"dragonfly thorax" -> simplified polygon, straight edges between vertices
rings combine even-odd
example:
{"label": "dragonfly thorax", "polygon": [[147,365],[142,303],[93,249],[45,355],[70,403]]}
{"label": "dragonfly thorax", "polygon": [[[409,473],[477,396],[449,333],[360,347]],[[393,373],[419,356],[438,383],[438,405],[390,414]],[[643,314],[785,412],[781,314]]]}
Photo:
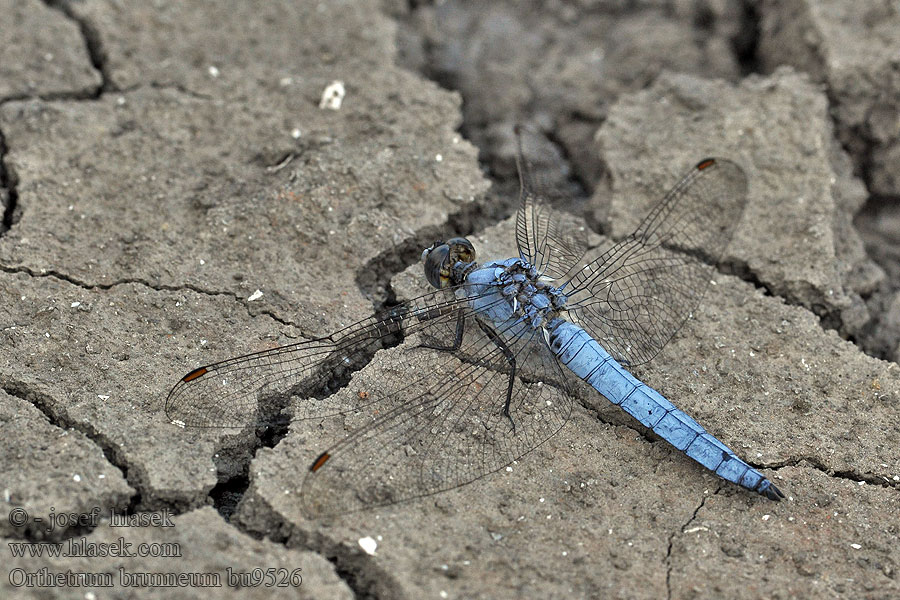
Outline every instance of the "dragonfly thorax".
{"label": "dragonfly thorax", "polygon": [[502,296],[510,302],[514,314],[524,318],[534,329],[544,326],[555,318],[565,309],[566,297],[558,288],[553,286],[532,266],[522,259],[513,259],[508,261],[504,270],[497,276],[496,285],[500,287]]}

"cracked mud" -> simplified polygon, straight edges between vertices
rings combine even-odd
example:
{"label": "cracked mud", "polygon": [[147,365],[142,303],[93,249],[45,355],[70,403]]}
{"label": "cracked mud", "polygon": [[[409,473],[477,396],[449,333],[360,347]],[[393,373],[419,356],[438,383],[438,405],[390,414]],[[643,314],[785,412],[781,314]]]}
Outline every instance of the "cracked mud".
{"label": "cracked mud", "polygon": [[[146,573],[196,573],[301,568],[302,584],[278,588],[167,588],[167,597],[226,596],[354,597],[885,598],[898,596],[900,494],[900,278],[898,78],[900,16],[891,3],[874,1],[849,14],[835,1],[590,3],[360,1],[239,3],[156,2],[123,7],[112,0],[0,0],[0,341],[6,350],[0,369],[0,530],[9,573],[78,572],[116,575]],[[425,290],[418,255],[434,238],[468,234],[484,258],[514,256],[515,177],[510,132],[517,121],[544,133],[547,142],[534,158],[549,188],[570,199],[560,205],[590,225],[594,243],[627,233],[683,168],[710,153],[740,161],[751,178],[749,213],[700,309],[654,361],[634,371],[768,475],[789,497],[777,505],[717,480],[597,395],[584,394],[563,431],[506,470],[454,491],[418,501],[317,522],[299,516],[297,492],[306,466],[338,432],[312,423],[277,432],[178,429],[165,421],[162,403],[172,383],[198,365],[321,335]],[[14,547],[81,543],[178,549],[180,556],[11,556]],[[63,520],[48,528],[49,517],[92,512],[126,518],[172,515],[172,527],[114,527],[109,520]],[[0,597],[71,597],[72,588],[20,585],[4,571]],[[348,90],[339,111],[319,108],[322,91],[338,79]],[[392,358],[389,348],[354,375],[354,385],[376,385],[369,375]],[[108,597],[103,587],[81,586],[76,596]],[[136,583],[124,593],[153,597],[159,591]],[[22,526],[7,517],[19,508],[33,518]],[[359,542],[369,536],[377,545],[372,555]]]}

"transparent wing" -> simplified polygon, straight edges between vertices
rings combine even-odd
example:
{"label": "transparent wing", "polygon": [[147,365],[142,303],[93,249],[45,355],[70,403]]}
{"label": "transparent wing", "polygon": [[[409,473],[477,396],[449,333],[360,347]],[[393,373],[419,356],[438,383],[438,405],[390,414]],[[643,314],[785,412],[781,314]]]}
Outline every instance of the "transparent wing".
{"label": "transparent wing", "polygon": [[[223,361],[194,370],[175,385],[166,401],[167,418],[182,426],[235,427],[283,422],[285,409],[291,421],[306,421],[313,430],[330,420],[336,431],[350,432],[312,463],[301,492],[304,509],[310,516],[342,513],[432,494],[471,482],[512,462],[550,437],[564,425],[571,411],[571,376],[564,374],[540,337],[519,338],[513,332],[491,329],[493,340],[480,325],[468,302],[452,298],[444,291],[436,291],[375,315],[327,337]],[[375,354],[378,349],[396,345],[403,335],[403,345]],[[509,419],[503,412],[509,397]]]}
{"label": "transparent wing", "polygon": [[351,374],[367,364],[377,350],[399,344],[403,336],[427,329],[434,339],[454,338],[458,310],[468,305],[445,291],[436,290],[403,304],[384,310],[328,336],[225,360],[196,369],[183,377],[171,390],[166,401],[166,416],[180,426],[227,428],[242,428],[251,425],[268,425],[284,421],[282,412],[293,394],[309,400],[295,412],[293,420],[325,416],[343,411],[331,399],[333,392],[345,385]]}
{"label": "transparent wing", "polygon": [[631,366],[651,360],[676,332],[699,303],[743,214],[747,193],[747,179],[742,169],[731,161],[717,158],[701,161],[677,184],[647,216],[634,233],[623,239],[571,277],[565,288],[571,317],[605,347],[615,359]]}
{"label": "transparent wing", "polygon": [[[471,321],[475,316],[469,313],[460,349],[450,353],[417,346],[398,348],[379,354],[378,373],[395,374],[385,378],[359,378],[360,390],[347,390],[353,396],[378,396],[377,404],[362,412],[345,418],[344,427],[352,432],[314,460],[302,486],[303,511],[313,517],[350,512],[425,496],[458,487],[504,467],[554,435],[566,423],[571,411],[568,383],[555,358],[540,339],[516,337],[499,330],[500,346]],[[509,396],[509,418],[502,411]],[[515,376],[508,357],[515,356]]]}
{"label": "transparent wing", "polygon": [[536,180],[534,170],[523,149],[523,127],[516,126],[515,132],[517,147],[516,161],[520,180],[520,203],[516,220],[516,239],[520,255],[541,273],[554,279],[561,279],[579,262],[587,247],[585,228],[566,225],[562,222],[563,215],[548,204],[548,199]]}

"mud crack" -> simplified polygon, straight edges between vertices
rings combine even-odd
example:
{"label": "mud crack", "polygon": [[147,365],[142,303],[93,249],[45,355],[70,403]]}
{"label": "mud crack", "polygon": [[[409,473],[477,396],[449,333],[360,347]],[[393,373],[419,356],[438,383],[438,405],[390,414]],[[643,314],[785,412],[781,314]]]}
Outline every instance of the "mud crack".
{"label": "mud crack", "polygon": [[676,531],[669,536],[665,560],[666,568],[666,583],[667,599],[672,599],[672,593],[671,584],[672,566],[671,562],[675,536],[681,533],[684,533],[687,528],[696,518],[700,510],[704,507],[707,500],[713,495],[717,495],[720,491],[722,487],[718,487],[709,495],[704,495],[700,503],[694,510],[690,518]]}
{"label": "mud crack", "polygon": [[[0,384],[0,389],[12,396],[27,402],[39,410],[51,424],[63,430],[72,429],[82,434],[99,448],[108,462],[119,470],[134,493],[129,500],[125,514],[135,514],[142,497],[142,483],[135,474],[125,456],[117,449],[117,445],[88,421],[80,421],[71,417],[62,409],[57,408],[51,398],[45,394],[31,389],[27,384],[17,381],[5,381]],[[80,527],[67,531],[66,537],[71,537],[88,533],[94,527]]]}
{"label": "mud crack", "polygon": [[[206,289],[190,284],[175,285],[155,284],[139,278],[124,278],[108,283],[89,283],[64,273],[52,270],[43,270],[39,272],[25,266],[9,266],[0,264],[0,271],[12,274],[21,273],[37,278],[50,277],[86,290],[110,290],[118,286],[131,285],[138,285],[157,292],[183,292],[188,291],[211,297],[222,296],[233,299],[244,307],[251,317],[257,316],[251,311],[251,307],[243,297],[233,292]],[[266,315],[282,325],[300,328],[297,324],[268,310],[260,310],[258,314]]]}
{"label": "mud crack", "polygon": [[3,210],[2,221],[0,221],[0,238],[15,224],[19,217],[17,208],[18,202],[18,193],[17,188],[18,182],[18,178],[15,173],[7,164],[5,159],[8,152],[8,147],[2,131],[0,131],[0,204]]}
{"label": "mud crack", "polygon": [[97,98],[105,92],[116,91],[116,88],[109,73],[108,58],[99,30],[89,19],[82,17],[75,12],[68,0],[43,0],[47,6],[60,12],[78,25],[81,34],[91,63],[101,76],[101,83],[92,94],[92,98]]}
{"label": "mud crack", "polygon": [[836,470],[826,465],[824,461],[814,456],[805,455],[770,464],[756,465],[750,465],[758,469],[770,469],[776,471],[787,466],[808,466],[815,469],[832,478],[850,481],[860,484],[868,484],[895,490],[900,489],[900,477],[896,476],[892,479],[887,476],[868,473],[861,474],[854,470],[846,470],[842,471]]}

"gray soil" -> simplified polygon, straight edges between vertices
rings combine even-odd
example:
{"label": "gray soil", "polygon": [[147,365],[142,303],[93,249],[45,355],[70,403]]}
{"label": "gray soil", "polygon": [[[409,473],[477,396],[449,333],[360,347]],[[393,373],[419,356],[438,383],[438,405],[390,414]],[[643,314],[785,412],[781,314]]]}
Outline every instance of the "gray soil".
{"label": "gray soil", "polygon": [[[3,598],[245,597],[374,598],[900,598],[900,46],[900,7],[889,0],[607,0],[402,2],[369,0],[237,2],[74,0],[0,0],[0,383],[0,496]],[[686,168],[711,154],[740,162],[750,178],[748,209],[702,305],[654,361],[633,370],[773,480],[788,498],[778,504],[717,479],[596,394],[580,398],[565,429],[509,467],[456,490],[414,501],[333,518],[309,520],[299,512],[299,486],[310,461],[342,433],[310,422],[277,435],[176,428],[162,409],[171,385],[198,365],[323,335],[426,290],[418,256],[434,239],[468,234],[484,259],[514,256],[516,181],[512,126],[521,122],[543,137],[531,151],[549,193],[591,229],[594,244],[626,235]],[[377,353],[352,383],[377,393],[378,372],[391,366],[393,349]],[[72,556],[67,545],[130,549],[132,556]],[[323,92],[337,80],[346,90],[339,110],[319,107]],[[201,588],[203,573],[220,574],[222,587]],[[166,588],[159,576],[184,576]]]}

